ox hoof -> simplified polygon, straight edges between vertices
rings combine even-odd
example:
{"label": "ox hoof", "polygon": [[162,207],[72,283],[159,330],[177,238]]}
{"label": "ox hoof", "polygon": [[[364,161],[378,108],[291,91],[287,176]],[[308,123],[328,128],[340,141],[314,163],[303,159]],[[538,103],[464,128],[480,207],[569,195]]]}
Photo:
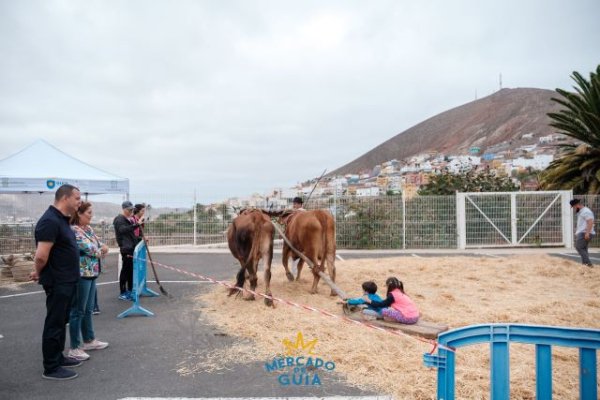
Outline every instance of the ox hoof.
{"label": "ox hoof", "polygon": [[309,293],[314,295],[315,294],[319,293],[318,292],[317,290],[310,290],[310,292]]}
{"label": "ox hoof", "polygon": [[286,276],[289,282],[290,280],[290,282],[294,281],[294,277],[293,276],[290,272],[286,272]]}
{"label": "ox hoof", "polygon": [[331,289],[330,296],[337,296],[337,294],[333,289],[332,291]]}
{"label": "ox hoof", "polygon": [[265,305],[269,307],[272,307],[273,305],[273,300],[266,298],[264,300]]}

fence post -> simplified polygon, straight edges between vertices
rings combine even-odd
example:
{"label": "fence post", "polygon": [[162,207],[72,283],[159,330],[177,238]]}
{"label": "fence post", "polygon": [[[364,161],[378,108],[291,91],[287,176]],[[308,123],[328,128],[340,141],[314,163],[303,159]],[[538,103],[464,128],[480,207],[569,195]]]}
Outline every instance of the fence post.
{"label": "fence post", "polygon": [[466,249],[466,224],[465,201],[465,194],[463,193],[456,192],[456,218],[457,240],[457,249]]}
{"label": "fence post", "polygon": [[403,249],[406,249],[406,200],[404,191],[401,192],[402,210],[402,227],[403,245]]}
{"label": "fence post", "polygon": [[[225,218],[227,211],[227,206],[224,202],[222,205],[222,228],[221,232],[225,235],[227,235],[225,233],[227,229],[227,222],[225,219]],[[213,233],[214,232],[210,232],[212,236]],[[210,239],[211,244],[212,243],[212,239]]]}
{"label": "fence post", "polygon": [[573,218],[571,214],[572,210],[569,202],[573,197],[572,189],[571,191],[561,191],[562,218],[563,236],[563,243],[566,249],[573,249]]}
{"label": "fence post", "polygon": [[337,227],[337,186],[334,190],[333,201],[333,208],[334,212],[333,215],[334,219],[334,223]]}
{"label": "fence post", "polygon": [[551,346],[543,344],[536,344],[536,400],[552,400],[552,363]]}
{"label": "fence post", "polygon": [[194,189],[193,212],[193,245],[196,246],[197,244],[197,207],[196,192]]}
{"label": "fence post", "polygon": [[35,252],[36,248],[35,233],[35,224],[33,223],[32,222],[31,229],[32,247],[34,250]]}
{"label": "fence post", "polygon": [[517,219],[516,210],[517,206],[516,201],[516,195],[515,191],[510,193],[511,207],[511,244],[514,246],[518,245],[517,240]]}
{"label": "fence post", "polygon": [[591,400],[597,400],[597,374],[596,353],[596,349],[584,348],[580,348],[579,351],[580,365],[579,369],[580,383],[580,399]]}

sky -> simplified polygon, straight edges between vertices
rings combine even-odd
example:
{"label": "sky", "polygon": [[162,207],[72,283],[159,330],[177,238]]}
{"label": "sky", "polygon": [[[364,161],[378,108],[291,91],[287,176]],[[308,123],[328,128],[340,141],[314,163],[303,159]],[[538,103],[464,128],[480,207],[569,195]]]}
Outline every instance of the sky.
{"label": "sky", "polygon": [[285,1],[222,0],[206,1],[134,1],[0,0],[0,159],[10,156],[40,138],[88,164],[129,179],[132,196],[152,193],[189,194],[196,192],[198,202],[207,203],[292,186],[348,163],[393,136],[437,114],[498,91],[501,73],[503,87],[572,88],[571,72],[577,71],[588,77],[600,62],[600,0],[409,1]]}

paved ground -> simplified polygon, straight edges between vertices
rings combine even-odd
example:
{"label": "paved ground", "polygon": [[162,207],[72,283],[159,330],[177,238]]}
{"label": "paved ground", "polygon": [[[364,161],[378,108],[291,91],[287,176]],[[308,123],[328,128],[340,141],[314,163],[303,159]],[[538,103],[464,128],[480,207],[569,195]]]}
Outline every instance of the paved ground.
{"label": "paved ground", "polygon": [[[155,318],[137,317],[117,319],[116,315],[131,304],[117,299],[118,289],[116,283],[106,283],[114,280],[116,273],[114,267],[100,277],[99,300],[102,314],[94,317],[96,333],[99,339],[110,342],[109,348],[101,351],[90,352],[92,358],[77,369],[81,377],[71,381],[62,382],[48,381],[41,378],[41,335],[45,313],[43,293],[26,294],[41,290],[36,284],[21,285],[17,291],[0,288],[0,332],[4,337],[0,342],[0,399],[115,399],[127,397],[266,397],[352,395],[370,394],[348,387],[331,374],[321,374],[322,386],[281,386],[274,375],[265,372],[263,363],[240,365],[224,372],[183,377],[176,372],[177,366],[189,351],[207,351],[232,344],[233,340],[212,327],[201,323],[201,310],[194,310],[192,298],[209,287],[204,283],[174,283],[169,281],[188,281],[192,279],[161,268],[159,275],[164,286],[173,297],[144,298],[141,303],[157,314]],[[237,270],[229,254],[154,254],[155,261],[221,279],[231,279]],[[107,264],[115,264],[114,256]],[[154,284],[148,285],[156,290]]]}
{"label": "paved ground", "polygon": [[[192,279],[164,269],[159,269],[159,276],[172,297],[144,298],[141,303],[157,314],[154,318],[140,317],[117,319],[116,315],[127,308],[129,303],[117,300],[116,259],[113,255],[108,261],[108,271],[99,278],[99,298],[102,314],[94,317],[98,339],[109,341],[111,346],[103,351],[90,352],[92,358],[77,369],[81,376],[73,381],[61,382],[48,381],[41,378],[41,333],[45,314],[44,305],[45,296],[37,284],[25,284],[15,288],[0,287],[0,334],[4,336],[0,341],[0,399],[116,399],[128,397],[266,397],[356,395],[373,395],[347,386],[331,374],[322,375],[322,386],[281,386],[274,376],[265,372],[263,363],[239,365],[223,372],[182,377],[176,371],[178,363],[191,351],[208,351],[231,344],[233,340],[213,327],[202,323],[201,309],[194,309],[193,297],[207,289],[207,283],[192,283]],[[219,279],[232,279],[238,268],[228,251],[199,252],[180,249],[162,249],[170,252],[153,254],[155,261]],[[394,256],[421,257],[462,255],[457,252],[411,252],[339,252],[343,258]],[[512,251],[472,251],[467,254],[475,256],[503,257],[516,252]],[[552,255],[578,260],[577,254],[571,251],[557,250]],[[596,250],[592,255],[594,262],[600,264],[600,253]],[[277,257],[274,265],[280,265]],[[148,285],[158,291],[152,283]]]}

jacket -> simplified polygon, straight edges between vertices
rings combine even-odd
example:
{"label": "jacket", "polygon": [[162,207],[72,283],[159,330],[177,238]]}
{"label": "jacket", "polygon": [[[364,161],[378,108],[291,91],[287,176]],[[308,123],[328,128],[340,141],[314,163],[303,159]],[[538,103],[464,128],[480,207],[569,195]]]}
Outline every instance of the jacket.
{"label": "jacket", "polygon": [[139,224],[135,224],[125,217],[124,215],[120,214],[113,220],[113,224],[115,231],[116,240],[120,249],[121,254],[133,254],[135,247],[141,239],[141,237],[136,237],[134,233],[135,229],[139,227]]}
{"label": "jacket", "polygon": [[[347,302],[348,305],[358,305],[365,304],[367,305],[367,309],[369,309],[378,312],[376,313],[381,313],[381,311],[383,307],[375,307],[370,304],[366,304],[366,303],[364,299],[361,297],[358,298],[348,299]],[[371,301],[380,302],[382,301],[381,297],[377,294],[373,294],[367,294],[368,297]]]}

